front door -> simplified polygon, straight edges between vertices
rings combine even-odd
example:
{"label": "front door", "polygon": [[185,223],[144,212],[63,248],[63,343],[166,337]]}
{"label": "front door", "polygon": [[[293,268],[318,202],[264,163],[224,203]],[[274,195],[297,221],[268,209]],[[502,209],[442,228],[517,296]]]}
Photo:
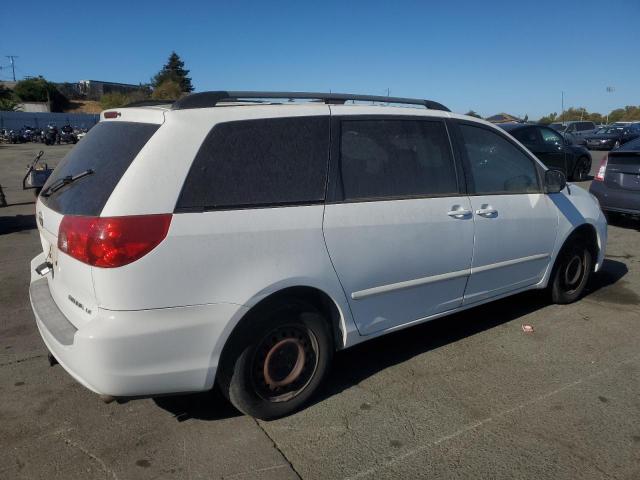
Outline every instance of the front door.
{"label": "front door", "polygon": [[538,158],[549,168],[560,170],[567,176],[569,174],[566,162],[565,141],[561,136],[550,128],[542,127],[538,127],[542,143],[537,153]]}
{"label": "front door", "polygon": [[505,136],[488,127],[460,124],[460,137],[466,157],[466,166],[470,184],[470,199],[475,222],[475,239],[471,274],[464,296],[464,304],[470,304],[538,283],[542,278],[550,261],[556,238],[558,222],[558,215],[556,207],[543,192],[540,168],[533,159]]}
{"label": "front door", "polygon": [[350,116],[335,121],[334,137],[335,151],[331,161],[336,164],[337,197],[326,205],[323,228],[329,254],[346,295],[360,333],[366,335],[405,324],[460,306],[470,269],[473,244],[473,220],[469,198],[460,193],[455,166],[444,121],[440,119],[415,120],[401,117],[361,118]]}

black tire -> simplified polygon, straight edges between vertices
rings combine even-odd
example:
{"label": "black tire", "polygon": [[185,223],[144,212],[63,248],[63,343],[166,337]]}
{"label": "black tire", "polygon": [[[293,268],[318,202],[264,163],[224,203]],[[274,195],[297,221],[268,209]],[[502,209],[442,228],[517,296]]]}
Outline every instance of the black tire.
{"label": "black tire", "polygon": [[580,157],[576,163],[572,177],[572,181],[583,181],[587,180],[590,170],[590,163],[588,157]]}
{"label": "black tire", "polygon": [[329,368],[333,354],[332,334],[326,319],[313,307],[297,300],[290,300],[251,316],[232,336],[223,352],[218,372],[217,380],[222,392],[238,410],[253,417],[264,420],[276,419],[291,414],[303,406],[318,388]]}
{"label": "black tire", "polygon": [[551,299],[553,303],[560,304],[567,304],[572,303],[580,299],[583,294],[593,269],[593,260],[592,253],[585,243],[580,239],[574,239],[568,244],[564,246],[557,259],[551,276],[550,283]]}

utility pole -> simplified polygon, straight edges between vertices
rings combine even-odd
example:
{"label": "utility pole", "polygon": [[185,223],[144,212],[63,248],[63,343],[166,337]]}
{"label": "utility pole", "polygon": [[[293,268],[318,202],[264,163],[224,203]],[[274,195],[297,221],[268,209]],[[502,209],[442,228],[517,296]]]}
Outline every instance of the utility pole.
{"label": "utility pole", "polygon": [[15,70],[15,58],[18,58],[18,56],[12,55],[8,55],[5,57],[9,58],[11,63],[13,76],[13,80],[14,82],[16,81]]}
{"label": "utility pole", "polygon": [[564,91],[561,91],[561,112],[560,116],[562,119],[562,116],[564,112]]}

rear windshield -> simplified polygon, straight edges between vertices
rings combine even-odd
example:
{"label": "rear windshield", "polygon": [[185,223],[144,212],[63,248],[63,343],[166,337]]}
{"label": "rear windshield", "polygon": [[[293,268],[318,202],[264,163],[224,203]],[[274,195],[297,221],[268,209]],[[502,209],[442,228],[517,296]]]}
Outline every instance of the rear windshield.
{"label": "rear windshield", "polygon": [[113,190],[133,160],[160,126],[156,124],[125,122],[100,122],[69,152],[56,168],[43,188],[43,194],[47,188],[65,177],[77,175],[90,169],[94,172],[67,185],[45,197],[40,197],[45,205],[61,214],[99,216]]}

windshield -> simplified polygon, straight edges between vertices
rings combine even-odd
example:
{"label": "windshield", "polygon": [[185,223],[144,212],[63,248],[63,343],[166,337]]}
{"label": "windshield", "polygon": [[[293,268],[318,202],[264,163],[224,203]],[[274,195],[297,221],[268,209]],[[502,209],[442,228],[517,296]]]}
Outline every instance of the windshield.
{"label": "windshield", "polygon": [[549,127],[554,129],[558,131],[561,131],[565,129],[565,125],[564,127],[561,123],[553,123],[549,125]]}
{"label": "windshield", "polygon": [[113,190],[138,153],[160,126],[156,124],[125,122],[100,122],[90,130],[80,143],[75,146],[60,163],[49,178],[43,188],[44,193],[53,185],[59,184],[66,177],[74,177],[88,171],[93,172],[78,182],[69,182],[46,197],[41,196],[41,201],[54,210],[62,214],[99,216]]}

